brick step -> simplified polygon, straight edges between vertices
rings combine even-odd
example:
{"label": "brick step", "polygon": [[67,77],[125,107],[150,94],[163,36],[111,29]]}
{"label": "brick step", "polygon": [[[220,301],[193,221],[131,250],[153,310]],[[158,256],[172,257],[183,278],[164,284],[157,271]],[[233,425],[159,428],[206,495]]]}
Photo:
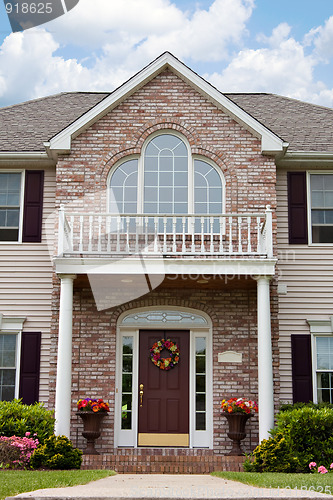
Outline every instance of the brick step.
{"label": "brick step", "polygon": [[97,455],[83,455],[82,469],[112,469],[119,473],[141,473],[194,474],[207,474],[216,470],[241,471],[245,456],[226,456],[214,454],[212,450],[204,450],[158,449],[154,450],[128,449],[122,449],[114,453]]}

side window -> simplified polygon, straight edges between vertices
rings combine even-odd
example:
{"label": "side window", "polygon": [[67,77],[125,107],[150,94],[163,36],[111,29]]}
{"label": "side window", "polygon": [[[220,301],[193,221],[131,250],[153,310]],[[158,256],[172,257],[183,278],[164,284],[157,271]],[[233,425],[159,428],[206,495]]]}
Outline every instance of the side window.
{"label": "side window", "polygon": [[202,160],[194,160],[194,206],[196,214],[222,214],[222,183],[221,178],[216,169],[206,162]]}
{"label": "side window", "polygon": [[[42,234],[43,194],[44,188],[44,171],[40,170],[26,170],[24,173],[20,172],[0,172],[0,242],[21,242],[37,243],[41,242]],[[25,179],[24,188],[22,182],[23,175]]]}
{"label": "side window", "polygon": [[14,399],[16,396],[16,374],[17,366],[16,368],[17,358],[17,335],[13,334],[0,334],[0,401],[8,401]]}
{"label": "side window", "polygon": [[110,212],[114,214],[120,213],[121,214],[125,213],[134,214],[137,212],[137,194],[138,172],[138,160],[134,159],[123,163],[113,172],[110,183]]}
{"label": "side window", "polygon": [[0,173],[0,241],[19,241],[19,232],[21,192],[21,173]]}
{"label": "side window", "polygon": [[316,374],[317,396],[318,402],[324,402],[333,403],[333,337],[324,337],[318,336],[316,339]]}
{"label": "side window", "polygon": [[312,243],[333,243],[333,174],[310,174],[311,217]]}

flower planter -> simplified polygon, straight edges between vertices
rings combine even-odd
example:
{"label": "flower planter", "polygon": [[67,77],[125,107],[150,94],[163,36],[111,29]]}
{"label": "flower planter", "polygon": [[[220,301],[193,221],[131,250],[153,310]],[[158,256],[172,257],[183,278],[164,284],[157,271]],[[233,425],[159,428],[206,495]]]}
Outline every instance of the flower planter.
{"label": "flower planter", "polygon": [[247,420],[254,414],[240,413],[222,413],[222,415],[226,417],[229,425],[229,430],[227,434],[229,438],[233,441],[233,445],[231,450],[228,455],[232,455],[236,456],[245,455],[240,445],[240,441],[246,437],[245,427]]}
{"label": "flower planter", "polygon": [[78,410],[77,415],[83,420],[84,429],[82,433],[83,437],[87,440],[87,448],[83,452],[83,454],[92,455],[99,455],[99,452],[95,448],[95,440],[101,435],[100,429],[101,423],[103,419],[107,414],[107,412],[80,411]]}

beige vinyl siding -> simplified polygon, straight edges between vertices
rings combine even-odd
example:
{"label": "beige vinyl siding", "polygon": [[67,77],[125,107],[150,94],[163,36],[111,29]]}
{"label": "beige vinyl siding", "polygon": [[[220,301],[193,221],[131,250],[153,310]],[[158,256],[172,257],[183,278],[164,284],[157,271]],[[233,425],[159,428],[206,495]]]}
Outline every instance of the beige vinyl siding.
{"label": "beige vinyl siding", "polygon": [[55,230],[51,219],[47,220],[54,211],[55,203],[55,170],[45,169],[42,239],[42,243],[26,243],[0,244],[0,313],[10,316],[25,316],[26,320],[23,327],[23,331],[42,331],[40,386],[40,400],[47,404],[49,395],[49,365],[51,310],[52,276],[53,268],[48,249],[46,231],[52,247],[52,236]]}
{"label": "beige vinyl siding", "polygon": [[277,230],[279,285],[287,285],[287,294],[279,294],[280,359],[281,401],[292,401],[291,343],[290,334],[305,333],[309,334],[310,330],[306,319],[328,319],[333,313],[333,246],[295,245],[288,245],[288,216],[287,193],[287,169],[278,170],[277,181],[277,201],[278,207],[277,211],[278,231]]}

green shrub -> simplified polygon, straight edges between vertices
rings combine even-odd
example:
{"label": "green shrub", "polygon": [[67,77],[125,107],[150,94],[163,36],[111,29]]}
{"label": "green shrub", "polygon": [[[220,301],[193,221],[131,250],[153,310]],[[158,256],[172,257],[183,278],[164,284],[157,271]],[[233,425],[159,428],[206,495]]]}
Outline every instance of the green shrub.
{"label": "green shrub", "polygon": [[73,448],[72,442],[65,436],[58,436],[52,435],[45,441],[44,445],[39,446],[35,451],[31,458],[30,465],[35,469],[43,467],[49,469],[80,469],[82,461],[82,451],[76,448]]}
{"label": "green shrub", "polygon": [[282,433],[278,433],[273,437],[262,441],[260,445],[254,450],[250,458],[248,458],[244,464],[244,470],[247,472],[297,472],[299,469],[299,463],[297,458],[293,454],[289,440]]}
{"label": "green shrub", "polygon": [[41,402],[33,405],[25,405],[19,400],[14,400],[12,401],[0,401],[0,436],[4,436],[9,437],[13,436],[22,437],[26,436],[26,432],[30,432],[31,436],[36,435],[39,443],[43,444],[46,438],[52,435],[54,431],[54,424],[55,420],[53,416],[53,412],[46,409]]}
{"label": "green shrub", "polygon": [[328,468],[333,460],[333,408],[323,405],[306,404],[282,410],[276,415],[276,427],[270,431],[272,437],[262,442],[254,451],[247,461],[245,467],[247,471],[266,472],[309,472],[309,463],[313,461]]}
{"label": "green shrub", "polygon": [[327,408],[333,409],[333,404],[325,402],[317,403],[310,402],[306,403],[302,402],[298,402],[293,404],[287,403],[282,404],[279,410],[279,412],[292,411],[296,409],[300,409],[305,407],[310,408],[316,409]]}

